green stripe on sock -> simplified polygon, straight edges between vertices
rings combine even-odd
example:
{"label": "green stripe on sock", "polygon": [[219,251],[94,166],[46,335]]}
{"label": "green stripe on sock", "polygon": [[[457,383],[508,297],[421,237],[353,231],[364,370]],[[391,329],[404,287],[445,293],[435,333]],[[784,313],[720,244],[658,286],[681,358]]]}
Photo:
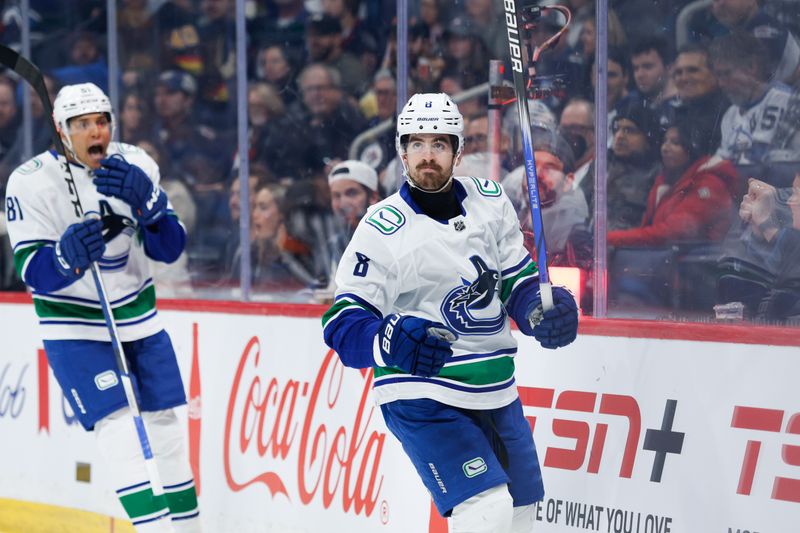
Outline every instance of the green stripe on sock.
{"label": "green stripe on sock", "polygon": [[166,492],[167,502],[171,513],[175,514],[180,513],[186,513],[197,509],[197,494],[194,486],[187,489],[174,492]]}
{"label": "green stripe on sock", "polygon": [[126,512],[131,520],[135,520],[139,518],[153,514],[168,508],[167,498],[163,495],[157,497],[153,495],[152,489],[148,488],[141,491],[124,495],[119,498]]}

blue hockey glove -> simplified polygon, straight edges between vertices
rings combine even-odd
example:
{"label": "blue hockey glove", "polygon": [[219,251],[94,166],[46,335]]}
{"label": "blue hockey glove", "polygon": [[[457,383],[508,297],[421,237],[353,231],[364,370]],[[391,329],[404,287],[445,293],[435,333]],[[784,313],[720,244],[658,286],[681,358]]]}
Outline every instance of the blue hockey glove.
{"label": "blue hockey glove", "polygon": [[377,334],[380,351],[384,362],[389,366],[399,368],[411,374],[427,377],[435,376],[440,372],[445,363],[452,355],[451,343],[457,339],[456,335],[443,324],[409,315],[390,314],[385,318]]}
{"label": "blue hockey glove", "polygon": [[575,340],[577,334],[578,322],[577,306],[573,296],[567,289],[557,286],[552,287],[554,307],[546,312],[542,312],[541,301],[538,291],[536,298],[529,303],[526,314],[527,323],[517,324],[524,335],[535,337],[544,348],[554,349],[568,345]]}
{"label": "blue hockey glove", "polygon": [[76,279],[83,275],[84,271],[95,261],[101,258],[105,250],[105,244],[102,233],[103,225],[102,221],[98,219],[92,219],[69,226],[55,247],[55,263],[59,272],[67,278]]}
{"label": "blue hockey glove", "polygon": [[95,177],[93,182],[97,190],[102,194],[119,198],[131,206],[134,215],[142,227],[154,224],[166,213],[167,205],[166,195],[160,187],[156,187],[142,169],[135,165],[132,165],[116,154],[100,161],[101,167],[95,171]]}

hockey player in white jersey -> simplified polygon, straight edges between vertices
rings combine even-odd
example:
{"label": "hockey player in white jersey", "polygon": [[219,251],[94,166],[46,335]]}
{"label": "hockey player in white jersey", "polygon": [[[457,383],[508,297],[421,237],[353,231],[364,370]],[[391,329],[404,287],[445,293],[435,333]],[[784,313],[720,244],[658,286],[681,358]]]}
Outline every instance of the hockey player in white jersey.
{"label": "hockey player in white jersey", "polygon": [[371,207],[359,225],[340,262],[336,277],[337,293],[333,304],[323,317],[324,339],[348,367],[374,368],[374,393],[388,427],[398,437],[440,512],[451,519],[451,532],[529,533],[533,527],[535,503],[544,497],[541,472],[530,426],[524,416],[514,377],[514,360],[517,344],[511,333],[509,316],[524,334],[534,336],[545,348],[558,348],[574,341],[578,323],[576,303],[569,291],[554,286],[554,308],[542,314],[537,267],[524,248],[517,216],[505,192],[494,180],[452,176],[463,146],[463,119],[455,104],[444,94],[419,94],[412,96],[398,117],[396,144],[407,178],[399,191]]}
{"label": "hockey player in white jersey", "polygon": [[[95,85],[88,83],[63,87],[55,99],[53,117],[68,153],[68,161],[51,150],[38,155],[12,172],[7,187],[6,216],[17,272],[31,290],[48,360],[69,404],[85,430],[93,430],[121,503],[138,532],[200,532],[196,491],[184,443],[184,431],[172,409],[187,402],[174,351],[157,313],[155,291],[148,264],[150,260],[173,262],[180,256],[186,241],[185,232],[159,184],[160,176],[156,163],[138,147],[111,142],[115,121],[109,98]],[[142,453],[123,389],[95,285],[87,270],[97,261],[101,271],[164,488],[165,495],[153,496]],[[70,165],[86,218],[79,221],[68,190],[66,165]]]}

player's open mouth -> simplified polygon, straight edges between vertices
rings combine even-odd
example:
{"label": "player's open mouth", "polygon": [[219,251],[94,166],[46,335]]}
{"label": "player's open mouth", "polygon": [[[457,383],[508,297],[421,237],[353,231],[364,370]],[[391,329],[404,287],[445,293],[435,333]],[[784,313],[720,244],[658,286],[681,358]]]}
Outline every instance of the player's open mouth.
{"label": "player's open mouth", "polygon": [[88,153],[91,159],[98,160],[102,159],[105,155],[105,150],[101,144],[96,144],[88,147]]}

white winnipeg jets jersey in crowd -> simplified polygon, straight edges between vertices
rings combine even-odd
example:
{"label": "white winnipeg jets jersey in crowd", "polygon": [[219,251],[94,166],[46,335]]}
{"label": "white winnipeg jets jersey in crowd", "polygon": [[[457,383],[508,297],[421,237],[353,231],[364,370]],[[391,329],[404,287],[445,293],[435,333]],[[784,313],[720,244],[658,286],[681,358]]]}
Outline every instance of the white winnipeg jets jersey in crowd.
{"label": "white winnipeg jets jersey in crowd", "polygon": [[[129,205],[121,200],[98,193],[92,181],[93,177],[84,166],[71,163],[71,170],[83,210],[87,216],[95,215],[103,218],[106,249],[102,258],[98,261],[109,300],[112,306],[122,342],[136,340],[152,335],[163,329],[157,316],[155,291],[139,228]],[[69,226],[80,221],[73,206],[65,177],[66,160],[51,150],[40,154],[17,168],[10,176],[6,193],[8,231],[14,252],[15,265],[23,280],[35,251],[44,246],[54,246]],[[33,291],[34,306],[39,317],[43,340],[78,339],[108,341],[109,338],[92,275],[87,271],[81,278],[63,289],[48,293]],[[160,175],[157,164],[142,149],[122,143],[110,143],[106,155],[121,154],[129,163],[139,166],[158,186]]]}
{"label": "white winnipeg jets jersey in crowd", "polygon": [[381,319],[392,313],[409,314],[444,324],[457,333],[458,339],[452,344],[453,354],[437,377],[425,378],[407,374],[397,368],[375,367],[374,391],[378,404],[396,400],[426,397],[457,407],[487,409],[508,405],[517,397],[513,359],[517,347],[504,304],[519,282],[539,276],[536,267],[524,248],[516,212],[500,185],[490,180],[456,177],[453,183],[462,208],[462,215],[446,221],[435,220],[420,211],[411,198],[407,186],[372,207],[361,221],[340,262],[336,278],[337,290],[335,302],[324,319],[324,327],[332,327],[337,320],[348,320],[347,310],[359,306]]}
{"label": "white winnipeg jets jersey in crowd", "polygon": [[729,160],[736,165],[758,164],[768,162],[771,151],[780,147],[772,146],[779,125],[787,110],[792,92],[788,86],[778,83],[770,86],[761,99],[747,107],[731,105],[726,112],[721,122],[721,143],[716,155]]}

